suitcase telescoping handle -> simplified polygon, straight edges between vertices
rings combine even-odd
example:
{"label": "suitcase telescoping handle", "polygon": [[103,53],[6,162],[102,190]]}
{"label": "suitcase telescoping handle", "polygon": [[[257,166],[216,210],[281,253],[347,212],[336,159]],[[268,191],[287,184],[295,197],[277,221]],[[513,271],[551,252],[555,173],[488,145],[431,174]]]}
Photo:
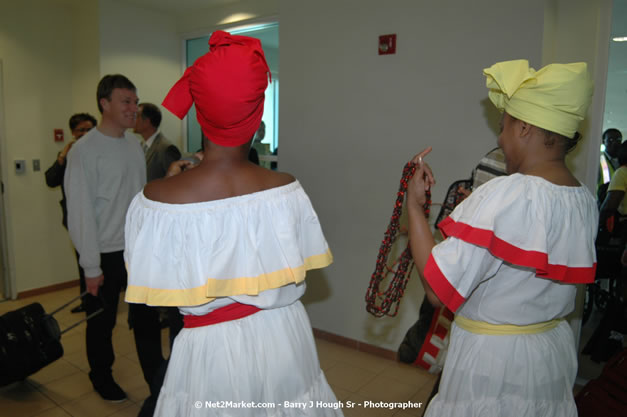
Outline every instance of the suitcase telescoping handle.
{"label": "suitcase telescoping handle", "polygon": [[78,296],[72,299],[55,310],[52,312],[48,314],[51,315],[51,316],[62,310],[79,299],[85,296],[88,292],[89,291],[85,290]]}
{"label": "suitcase telescoping handle", "polygon": [[51,334],[55,336],[59,340],[60,336],[70,330],[82,323],[101,313],[105,309],[101,308],[99,309],[61,331],[56,320],[52,316],[56,313],[62,310],[77,300],[85,296],[89,292],[86,290],[76,297],[72,299],[63,305],[52,312],[46,315],[47,320],[44,320]]}
{"label": "suitcase telescoping handle", "polygon": [[96,311],[88,315],[84,318],[66,328],[58,333],[61,335],[72,329],[80,324],[85,321],[86,321],[99,314],[105,309],[101,308]]}

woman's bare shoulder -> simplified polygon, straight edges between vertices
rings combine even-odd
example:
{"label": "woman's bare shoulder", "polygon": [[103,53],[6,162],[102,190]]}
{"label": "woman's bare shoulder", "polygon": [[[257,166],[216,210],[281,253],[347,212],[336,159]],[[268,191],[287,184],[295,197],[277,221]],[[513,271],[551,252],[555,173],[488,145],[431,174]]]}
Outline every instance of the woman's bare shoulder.
{"label": "woman's bare shoulder", "polygon": [[274,187],[276,187],[286,185],[296,181],[296,178],[292,175],[288,173],[274,171],[270,171],[274,174],[272,178],[275,183]]}
{"label": "woman's bare shoulder", "polygon": [[188,181],[188,172],[184,172],[178,175],[154,180],[146,184],[143,190],[143,194],[147,199],[167,203],[177,203],[186,202],[187,199],[181,194],[185,194],[186,185]]}
{"label": "woman's bare shoulder", "polygon": [[162,201],[161,198],[163,186],[162,185],[163,179],[158,179],[150,182],[145,185],[143,191],[144,196],[148,199],[156,201]]}

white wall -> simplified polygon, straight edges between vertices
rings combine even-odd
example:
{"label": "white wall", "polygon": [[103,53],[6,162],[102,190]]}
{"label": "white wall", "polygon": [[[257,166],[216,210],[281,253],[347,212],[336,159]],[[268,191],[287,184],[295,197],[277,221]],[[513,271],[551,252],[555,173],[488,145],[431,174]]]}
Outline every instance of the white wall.
{"label": "white wall", "polygon": [[276,17],[279,12],[279,0],[243,0],[217,7],[213,7],[184,14],[177,17],[177,28],[179,33],[185,35],[196,34],[199,36],[204,36],[209,32],[227,26],[232,26],[244,18],[246,23],[260,19],[266,19],[270,17]]}
{"label": "white wall", "polygon": [[[81,8],[76,8],[68,1],[25,0],[20,2],[4,1],[0,7],[0,58],[3,64],[3,87],[4,137],[2,147],[2,174],[5,187],[4,200],[7,222],[7,241],[11,277],[16,281],[16,292],[42,287],[79,278],[72,247],[66,231],[61,225],[60,190],[47,188],[43,173],[53,163],[57,153],[71,137],[67,123],[70,115],[77,111],[93,111],[94,105],[86,108],[74,103],[74,97],[79,95],[80,80],[89,79],[95,71],[88,69],[97,54],[93,49],[79,50],[74,49],[77,36],[83,37],[85,43],[93,45],[98,42],[85,27],[95,22],[94,15],[89,13],[90,2],[85,0]],[[16,176],[13,166],[14,159],[25,159],[27,163],[26,174]],[[59,144],[53,141],[54,128],[64,128],[65,142]],[[32,159],[41,160],[41,171],[33,172]],[[80,26],[75,25],[76,19],[83,20]],[[82,67],[76,63],[81,60],[86,63]]]}
{"label": "white wall", "polygon": [[175,16],[134,6],[115,0],[100,0],[99,14],[100,24],[100,75],[119,73],[128,77],[137,87],[140,102],[151,102],[161,107],[163,118],[160,131],[183,151],[180,120],[162,107],[161,103],[169,90],[182,76],[182,43],[176,31],[176,20]]}
{"label": "white wall", "polygon": [[[392,211],[402,167],[416,153],[430,144],[434,149],[429,158],[438,182],[433,194],[434,202],[441,201],[449,184],[455,180],[468,177],[481,156],[496,144],[496,127],[499,116],[488,100],[482,69],[498,61],[525,58],[537,69],[542,65],[545,1],[481,0],[472,3],[460,0],[432,2],[399,1],[387,3],[372,0],[339,2],[322,0],[315,2],[281,1],[280,54],[281,85],[280,168],[296,175],[308,192],[318,213],[335,258],[335,263],[326,270],[310,274],[305,301],[314,327],[396,351],[406,331],[417,318],[423,292],[415,276],[403,300],[400,313],[396,318],[375,319],[365,312],[364,296],[374,267],[378,248]],[[377,56],[378,35],[397,33],[397,55]],[[562,53],[571,43],[563,35],[574,17],[566,14],[553,31],[560,36],[556,44]],[[583,37],[589,35],[589,19],[578,13],[577,27]]]}
{"label": "white wall", "polygon": [[609,40],[611,24],[611,0],[548,0],[545,28],[546,35],[544,40],[543,63],[560,62],[587,62],[595,87],[593,101],[586,117],[579,129],[584,139],[568,159],[570,168],[581,181],[587,184],[592,191],[596,192],[598,169],[599,146],[601,142],[601,136],[605,98],[605,88],[607,79]]}
{"label": "white wall", "polygon": [[72,53],[72,80],[73,84],[72,95],[72,114],[82,112],[88,112],[99,119],[99,114],[96,97],[96,86],[100,79],[99,65],[100,61],[99,34],[98,0],[73,0],[71,28],[73,28],[73,34],[71,47]]}

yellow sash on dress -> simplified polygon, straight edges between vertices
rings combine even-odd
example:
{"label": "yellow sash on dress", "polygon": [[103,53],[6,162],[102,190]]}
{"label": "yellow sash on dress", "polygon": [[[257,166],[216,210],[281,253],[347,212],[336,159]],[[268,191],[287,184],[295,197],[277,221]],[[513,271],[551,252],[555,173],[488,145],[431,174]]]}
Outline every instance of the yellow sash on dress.
{"label": "yellow sash on dress", "polygon": [[548,331],[556,327],[563,319],[554,319],[549,321],[527,325],[518,325],[496,324],[480,321],[473,320],[456,314],[454,321],[459,327],[467,331],[478,334],[491,335],[507,335],[530,334],[536,334]]}

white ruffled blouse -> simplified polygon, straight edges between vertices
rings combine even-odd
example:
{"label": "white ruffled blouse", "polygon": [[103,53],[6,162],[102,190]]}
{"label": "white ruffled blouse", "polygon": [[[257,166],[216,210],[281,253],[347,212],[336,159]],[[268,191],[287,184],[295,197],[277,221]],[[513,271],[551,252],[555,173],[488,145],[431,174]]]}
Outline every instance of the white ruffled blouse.
{"label": "white ruffled blouse", "polygon": [[540,322],[562,317],[574,309],[575,288],[572,284],[593,282],[596,268],[596,256],[594,244],[597,229],[598,213],[595,200],[585,187],[558,186],[539,177],[514,174],[493,179],[480,187],[458,206],[439,226],[447,239],[434,248],[425,268],[425,277],[442,302],[452,311],[472,319],[498,324],[511,324],[522,325]]}
{"label": "white ruffled blouse", "polygon": [[[332,263],[332,256],[321,229],[320,223],[308,197],[298,181],[286,185],[246,195],[213,201],[185,204],[170,204],[149,200],[141,192],[133,199],[127,214],[125,230],[125,257],[128,273],[127,302],[152,305],[188,307],[195,314],[203,314],[223,305],[236,301],[267,308],[295,301],[304,291],[304,279],[307,270],[324,267]],[[207,305],[211,307],[200,310],[192,306]]]}

